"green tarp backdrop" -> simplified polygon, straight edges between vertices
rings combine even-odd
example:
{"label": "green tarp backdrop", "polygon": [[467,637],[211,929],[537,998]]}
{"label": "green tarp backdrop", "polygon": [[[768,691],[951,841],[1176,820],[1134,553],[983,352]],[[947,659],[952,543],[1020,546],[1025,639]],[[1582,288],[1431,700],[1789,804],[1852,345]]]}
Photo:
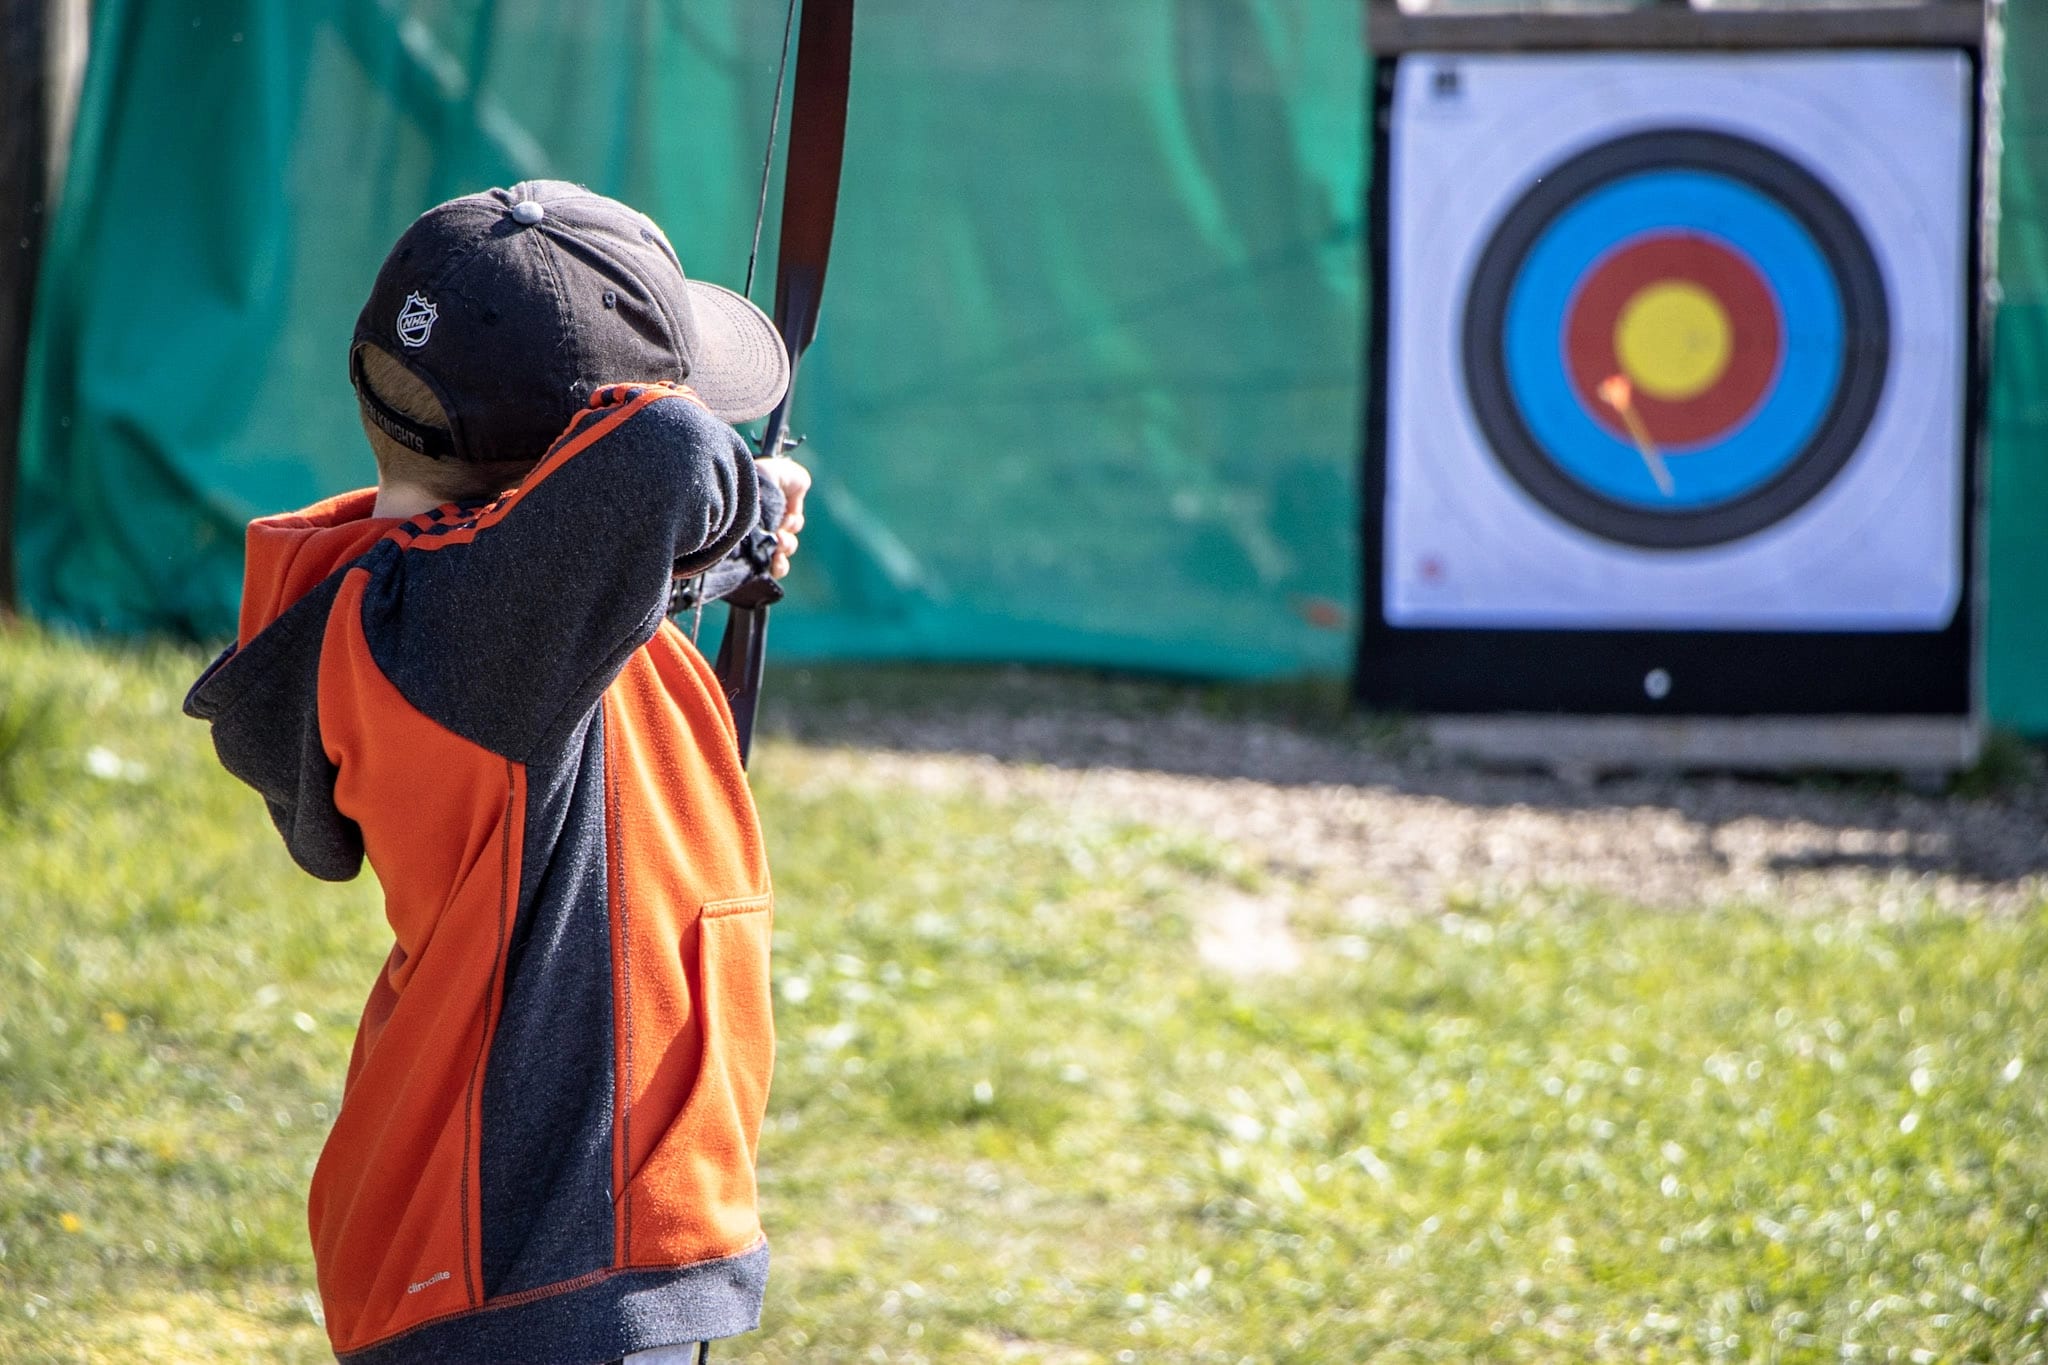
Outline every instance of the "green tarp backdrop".
{"label": "green tarp backdrop", "polygon": [[[844,185],[821,340],[808,356],[795,429],[809,434],[820,494],[775,642],[781,657],[904,657],[1077,662],[1237,676],[1346,669],[1358,578],[1356,516],[1363,385],[1367,64],[1359,0],[864,0],[859,13]],[[18,535],[21,584],[34,613],[94,630],[220,636],[232,631],[244,521],[371,481],[344,364],[352,321],[385,249],[412,216],[443,197],[532,176],[570,178],[628,200],[664,223],[691,273],[736,286],[744,273],[784,15],[775,0],[292,0],[100,0],[67,189],[47,246],[27,395]],[[2048,733],[2048,454],[2048,15],[2030,3],[2011,14],[2004,149],[2003,288],[1992,411],[1989,687],[1999,720]]]}
{"label": "green tarp backdrop", "polygon": [[[859,7],[845,177],[821,338],[808,357],[795,431],[806,432],[821,488],[789,606],[775,616],[778,655],[1061,659],[1237,674],[1345,666],[1345,633],[1309,624],[1306,602],[1354,595],[1353,465],[1358,444],[1363,60],[1354,4],[874,0]],[[24,591],[37,614],[104,630],[231,631],[244,522],[372,479],[344,367],[354,316],[385,250],[411,217],[443,197],[536,175],[572,179],[628,200],[664,223],[691,273],[737,287],[745,271],[785,10],[776,0],[492,0],[404,5],[355,0],[100,0],[68,191],[48,248],[29,406],[19,532]]]}

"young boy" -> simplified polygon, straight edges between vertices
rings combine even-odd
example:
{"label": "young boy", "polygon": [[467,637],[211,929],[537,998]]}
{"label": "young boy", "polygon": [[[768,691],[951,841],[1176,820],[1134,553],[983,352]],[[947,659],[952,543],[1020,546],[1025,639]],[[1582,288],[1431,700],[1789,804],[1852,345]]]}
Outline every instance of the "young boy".
{"label": "young boy", "polygon": [[707,663],[665,617],[673,579],[705,573],[728,590],[753,573],[786,573],[809,475],[786,459],[755,461],[731,425],[769,411],[787,386],[787,357],[767,318],[735,293],[688,280],[659,229],[626,206],[562,182],[530,182],[442,203],[408,228],[385,261],[356,327],[349,363],[379,474],[377,487],[251,523],[238,639],[193,687],[186,710],[210,722],[222,763],[261,792],[296,862],[317,877],[347,880],[368,856],[396,939],[363,1011],[340,1110],[311,1181],[310,1227],[328,1332],[348,1365],[571,1365],[680,1359],[691,1344],[755,1328],[769,1259],[755,1208],[753,1161],[772,1065],[769,870],[723,696]]}

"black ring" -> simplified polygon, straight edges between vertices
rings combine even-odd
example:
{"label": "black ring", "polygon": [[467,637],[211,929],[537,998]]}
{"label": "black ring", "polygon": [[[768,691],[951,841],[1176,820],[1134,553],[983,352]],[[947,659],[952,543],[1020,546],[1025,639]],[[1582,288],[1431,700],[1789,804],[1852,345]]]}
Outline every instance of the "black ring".
{"label": "black ring", "polygon": [[[1599,145],[1549,170],[1505,215],[1472,274],[1464,309],[1463,359],[1467,394],[1474,416],[1499,463],[1537,502],[1570,523],[1605,540],[1656,550],[1694,549],[1735,541],[1784,520],[1830,484],[1860,447],[1884,391],[1890,358],[1889,315],[1884,278],[1874,253],[1850,210],[1819,179],[1782,155],[1748,139],[1713,131],[1679,127],[1635,133]],[[1834,277],[1844,310],[1844,364],[1829,408],[1808,444],[1771,479],[1729,500],[1708,506],[1661,512],[1596,493],[1566,473],[1533,437],[1512,395],[1506,364],[1506,313],[1513,286],[1530,250],[1559,216],[1591,191],[1633,172],[1696,169],[1740,180],[1786,210],[1812,235]]]}

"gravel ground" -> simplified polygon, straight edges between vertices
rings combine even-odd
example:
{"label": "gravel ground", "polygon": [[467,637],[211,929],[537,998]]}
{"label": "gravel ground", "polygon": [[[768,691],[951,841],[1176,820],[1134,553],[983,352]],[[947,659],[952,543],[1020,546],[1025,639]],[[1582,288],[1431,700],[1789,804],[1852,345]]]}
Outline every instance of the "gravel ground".
{"label": "gravel ground", "polygon": [[1221,720],[1190,712],[1135,717],[1065,713],[909,715],[866,710],[857,704],[808,715],[786,760],[821,782],[898,782],[922,788],[1042,799],[1101,818],[1134,820],[1220,839],[1266,875],[1269,893],[1215,906],[1204,946],[1219,959],[1283,969],[1294,949],[1284,933],[1285,905],[1307,891],[1362,919],[1437,912],[1460,900],[1531,892],[1601,891],[1672,911],[1748,902],[1801,911],[1892,913],[1923,905],[2011,912],[2039,899],[2048,866],[2048,787],[2036,780],[1994,799],[1917,796],[1876,783],[1768,782],[1727,777],[1636,778],[1576,785],[1545,776],[1476,771],[1425,753],[1402,753],[1262,722]]}

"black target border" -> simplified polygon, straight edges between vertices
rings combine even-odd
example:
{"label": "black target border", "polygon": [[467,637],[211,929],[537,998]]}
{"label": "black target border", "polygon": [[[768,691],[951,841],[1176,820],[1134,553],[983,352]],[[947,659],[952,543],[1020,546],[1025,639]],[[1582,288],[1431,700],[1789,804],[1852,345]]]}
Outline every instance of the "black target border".
{"label": "black target border", "polygon": [[[1784,155],[1748,138],[1696,127],[1669,126],[1628,133],[1577,153],[1548,171],[1503,215],[1472,274],[1464,301],[1463,370],[1467,402],[1496,461],[1537,503],[1579,529],[1608,542],[1663,552],[1707,548],[1746,538],[1786,519],[1832,483],[1860,448],[1884,394],[1890,365],[1890,311],[1882,268],[1853,214],[1821,180]],[[1844,367],[1828,410],[1807,445],[1776,476],[1733,499],[1701,508],[1662,512],[1602,496],[1570,476],[1546,454],[1524,420],[1508,383],[1505,325],[1508,300],[1529,252],[1549,227],[1585,195],[1630,173],[1676,169],[1702,170],[1740,181],[1784,208],[1810,233],[1833,274],[1844,308]]]}

